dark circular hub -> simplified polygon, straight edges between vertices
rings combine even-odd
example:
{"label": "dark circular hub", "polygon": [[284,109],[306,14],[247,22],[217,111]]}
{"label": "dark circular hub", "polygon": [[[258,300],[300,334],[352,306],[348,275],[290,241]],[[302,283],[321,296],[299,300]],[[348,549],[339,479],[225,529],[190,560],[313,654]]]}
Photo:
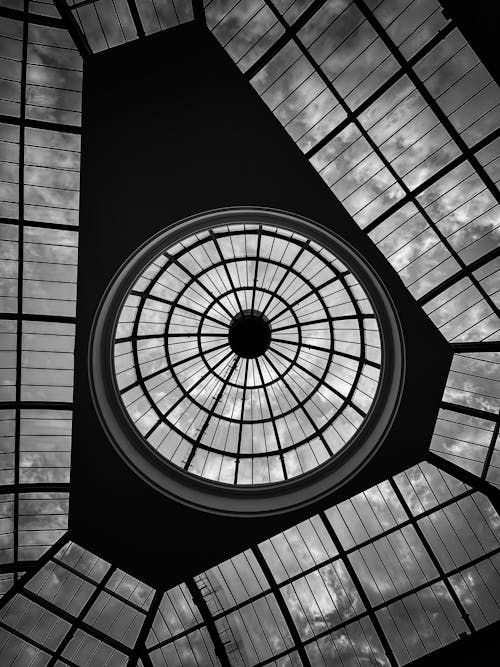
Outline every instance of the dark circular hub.
{"label": "dark circular hub", "polygon": [[256,358],[262,355],[268,350],[271,340],[271,328],[266,317],[258,311],[254,310],[245,310],[233,318],[229,330],[229,343],[231,348],[234,353],[241,357],[251,359]]}

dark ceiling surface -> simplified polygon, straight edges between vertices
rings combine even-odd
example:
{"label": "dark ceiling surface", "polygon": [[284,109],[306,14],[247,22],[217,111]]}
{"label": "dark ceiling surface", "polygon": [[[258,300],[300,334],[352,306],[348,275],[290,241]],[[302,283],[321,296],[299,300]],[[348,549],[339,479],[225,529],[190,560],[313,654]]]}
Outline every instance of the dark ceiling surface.
{"label": "dark ceiling surface", "polygon": [[249,205],[287,210],[322,223],[353,244],[370,263],[389,290],[402,323],[407,362],[405,386],[398,415],[384,445],[366,470],[337,495],[323,500],[324,508],[424,458],[451,360],[450,350],[443,338],[423,314],[378,250],[357,227],[298,151],[209,31],[193,23],[96,56],[85,71],[82,148],[80,263],[73,458],[70,536],[151,585],[175,584],[194,571],[205,568],[290,525],[311,513],[311,508],[278,518],[230,519],[191,510],[159,495],[129,470],[107,440],[93,408],[89,394],[87,355],[90,329],[98,303],[110,279],[130,254],[152,235],[169,224],[197,212],[228,206]]}

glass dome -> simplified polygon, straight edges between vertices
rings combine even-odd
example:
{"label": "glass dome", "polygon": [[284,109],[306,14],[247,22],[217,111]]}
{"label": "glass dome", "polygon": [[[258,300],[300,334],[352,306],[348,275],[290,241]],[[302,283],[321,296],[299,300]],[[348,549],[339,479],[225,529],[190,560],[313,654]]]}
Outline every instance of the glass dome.
{"label": "glass dome", "polygon": [[380,325],[380,310],[373,302],[380,298],[376,285],[362,267],[361,260],[337,237],[293,215],[256,209],[213,211],[169,228],[142,247],[120,271],[112,286],[112,305],[101,310],[108,323],[102,343],[112,358],[108,380],[115,410],[125,416],[127,434],[118,438],[120,449],[131,433],[142,456],[185,475],[231,487],[273,487],[321,468],[345,454],[359,439],[378,393],[386,357]]}
{"label": "glass dome", "polygon": [[231,224],[189,235],[166,247],[145,268],[122,304],[115,333],[114,372],[120,396],[130,418],[152,449],[187,472],[230,484],[254,484],[280,482],[315,468],[342,450],[359,428],[371,406],[379,382],[381,355],[379,329],[370,299],[352,272],[331,252],[303,236],[278,227],[252,224],[250,217],[248,224]]}

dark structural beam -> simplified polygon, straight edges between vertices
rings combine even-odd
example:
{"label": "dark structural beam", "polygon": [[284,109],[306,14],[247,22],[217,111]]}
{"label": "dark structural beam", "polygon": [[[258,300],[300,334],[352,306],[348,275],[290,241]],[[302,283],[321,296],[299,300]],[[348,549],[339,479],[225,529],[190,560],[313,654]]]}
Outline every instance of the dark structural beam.
{"label": "dark structural beam", "polygon": [[[29,226],[38,228],[65,231],[77,232],[78,228],[73,225],[47,222],[35,221],[29,221]],[[16,219],[0,217],[0,224],[17,226],[20,222]]]}
{"label": "dark structural beam", "polygon": [[292,615],[275,581],[268,564],[261,552],[258,546],[252,548],[252,552],[263,573],[280,610],[285,620],[301,661],[301,664],[305,667],[311,667],[310,660],[303,644],[296,626],[293,620]]}
{"label": "dark structural beam", "polygon": [[0,600],[0,610],[17,594],[20,593],[25,584],[30,580],[34,573],[42,569],[51,559],[69,540],[68,534],[66,533],[53,544],[37,561],[37,566],[35,570],[32,569],[28,571],[18,579],[16,583],[4,594]]}
{"label": "dark structural beam", "polygon": [[[18,320],[40,322],[51,322],[62,323],[75,324],[75,318],[66,316],[48,315],[45,314],[43,315],[25,314],[20,311],[17,313],[2,313],[2,319],[11,320]],[[22,275],[21,273],[18,275]]]}
{"label": "dark structural beam", "polygon": [[154,594],[153,599],[147,612],[130,657],[127,667],[136,667],[139,659],[143,660],[146,653],[146,641],[153,625],[154,620],[160,605],[163,596],[163,592],[157,589]]}
{"label": "dark structural beam", "polygon": [[61,483],[49,483],[42,482],[40,483],[24,483],[0,485],[0,494],[19,493],[53,492],[69,492],[70,488],[69,483],[59,482]]}
{"label": "dark structural beam", "polygon": [[[433,174],[431,177],[425,180],[411,191],[411,196],[405,195],[382,213],[363,229],[368,234],[408,203],[431,186],[438,182],[441,178],[466,161],[467,157],[463,154],[459,155]],[[500,128],[497,128],[470,148],[472,152],[476,153],[500,137]]]}
{"label": "dark structural beam", "polygon": [[55,28],[66,29],[66,26],[63,20],[59,18],[40,15],[29,12],[24,12],[21,10],[13,9],[8,7],[0,6],[0,17],[16,21],[26,21],[32,24],[40,25]]}
{"label": "dark structural beam", "polygon": [[[500,341],[485,341],[481,342],[461,342],[451,343],[452,349],[457,353],[463,353],[500,352]],[[500,246],[493,251],[495,253],[495,257],[500,255]]]}
{"label": "dark structural beam", "polygon": [[198,609],[205,624],[213,644],[215,653],[220,662],[221,667],[232,667],[223,643],[217,629],[216,624],[205,600],[194,579],[188,579],[185,583],[194,603]]}
{"label": "dark structural beam", "polygon": [[[385,93],[398,81],[405,75],[405,71],[401,67],[369,96],[354,110],[347,115],[345,119],[321,139],[305,154],[309,160],[315,155],[350,124],[354,117],[358,117],[368,109]],[[453,24],[449,23],[442,29],[414,55],[408,61],[408,66],[413,67],[432,51],[433,48],[449,35],[454,28]],[[448,171],[449,167],[447,164],[446,168]]]}
{"label": "dark structural beam", "polygon": [[138,38],[142,38],[145,37],[145,33],[140,17],[135,0],[127,0],[127,2],[137,34]]}
{"label": "dark structural beam", "polygon": [[438,468],[463,482],[465,484],[486,495],[492,503],[498,513],[500,513],[500,489],[496,488],[492,484],[442,457],[431,451],[427,454],[427,461]]}
{"label": "dark structural beam", "polygon": [[448,410],[482,419],[486,419],[492,421],[498,421],[498,414],[479,409],[464,405],[452,403],[446,401],[442,401],[441,406],[442,409]]}
{"label": "dark structural beam", "polygon": [[63,21],[79,52],[84,60],[93,54],[92,52],[85,35],[77,23],[72,13],[64,0],[54,0],[54,5],[59,12]]}
{"label": "dark structural beam", "polygon": [[453,20],[491,75],[496,81],[500,83],[500,62],[498,56],[498,3],[487,0],[476,0],[473,4],[468,2],[460,2],[456,0],[439,0],[443,8],[442,12],[445,17]]}
{"label": "dark structural beam", "polygon": [[30,401],[24,401],[0,401],[0,409],[33,409],[37,410],[41,409],[64,410],[73,410],[73,403],[67,402]]}
{"label": "dark structural beam", "polygon": [[[81,134],[81,128],[79,127],[59,123],[42,121],[34,119],[30,119],[24,121],[24,126],[37,129],[63,132],[73,134]],[[0,114],[0,122],[13,125],[21,125],[21,121],[20,118],[4,114]]]}
{"label": "dark structural beam", "polygon": [[[373,625],[390,664],[391,667],[395,667],[398,663],[392,647],[370,602],[367,594],[347,554],[337,534],[333,528],[324,511],[321,511],[319,516],[337,551],[351,579],[369,618]],[[358,544],[356,548],[360,548]]]}
{"label": "dark structural beam", "polygon": [[[457,282],[463,278],[469,277],[472,272],[480,268],[500,256],[500,246],[497,247],[488,252],[450,276],[422,297],[418,299],[418,303],[423,306]],[[451,346],[457,351],[457,346],[464,345],[459,343],[455,343]],[[485,343],[477,343],[481,345]],[[467,342],[465,345],[469,345]]]}
{"label": "dark structural beam", "polygon": [[[428,555],[440,577],[450,596],[460,613],[462,618],[470,633],[474,632],[475,628],[464,606],[439,560],[427,538],[418,520],[413,520],[412,525],[420,541],[423,545]],[[405,512],[410,518],[412,515],[410,508],[407,502],[398,486],[395,482],[393,478],[389,478],[389,482],[394,493]]]}
{"label": "dark structural beam", "polygon": [[[265,52],[254,64],[249,67],[243,75],[250,80],[273,59],[292,38],[297,32],[301,30],[318,11],[325,4],[326,0],[315,0],[305,10],[293,24],[285,29],[282,35]],[[286,23],[283,20],[283,25]]]}
{"label": "dark structural beam", "polygon": [[193,16],[194,20],[202,24],[206,25],[206,17],[203,0],[192,0]]}

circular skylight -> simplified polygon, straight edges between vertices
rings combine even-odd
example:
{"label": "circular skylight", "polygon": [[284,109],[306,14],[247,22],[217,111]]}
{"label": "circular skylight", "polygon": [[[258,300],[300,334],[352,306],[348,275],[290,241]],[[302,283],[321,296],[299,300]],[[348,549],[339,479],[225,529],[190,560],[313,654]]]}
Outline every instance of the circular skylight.
{"label": "circular skylight", "polygon": [[94,325],[91,367],[95,404],[111,440],[132,467],[157,488],[189,503],[228,512],[268,511],[269,504],[281,505],[271,488],[292,496],[281,504],[304,502],[295,484],[305,479],[312,495],[332,489],[366,462],[376,449],[392,415],[399,386],[401,363],[395,363],[393,340],[397,326],[383,290],[360,256],[338,237],[294,215],[256,209],[229,209],[201,215],[173,226],[150,240],[124,265],[107,291]]}
{"label": "circular skylight", "polygon": [[230,224],[190,234],[164,248],[143,270],[129,292],[118,315],[114,343],[114,370],[119,394],[131,420],[150,448],[186,472],[229,484],[259,484],[280,482],[314,469],[344,449],[365,419],[377,390],[380,373],[381,354],[378,324],[370,300],[354,274],[330,251],[302,235],[279,227],[253,224],[251,219],[245,224]]}

